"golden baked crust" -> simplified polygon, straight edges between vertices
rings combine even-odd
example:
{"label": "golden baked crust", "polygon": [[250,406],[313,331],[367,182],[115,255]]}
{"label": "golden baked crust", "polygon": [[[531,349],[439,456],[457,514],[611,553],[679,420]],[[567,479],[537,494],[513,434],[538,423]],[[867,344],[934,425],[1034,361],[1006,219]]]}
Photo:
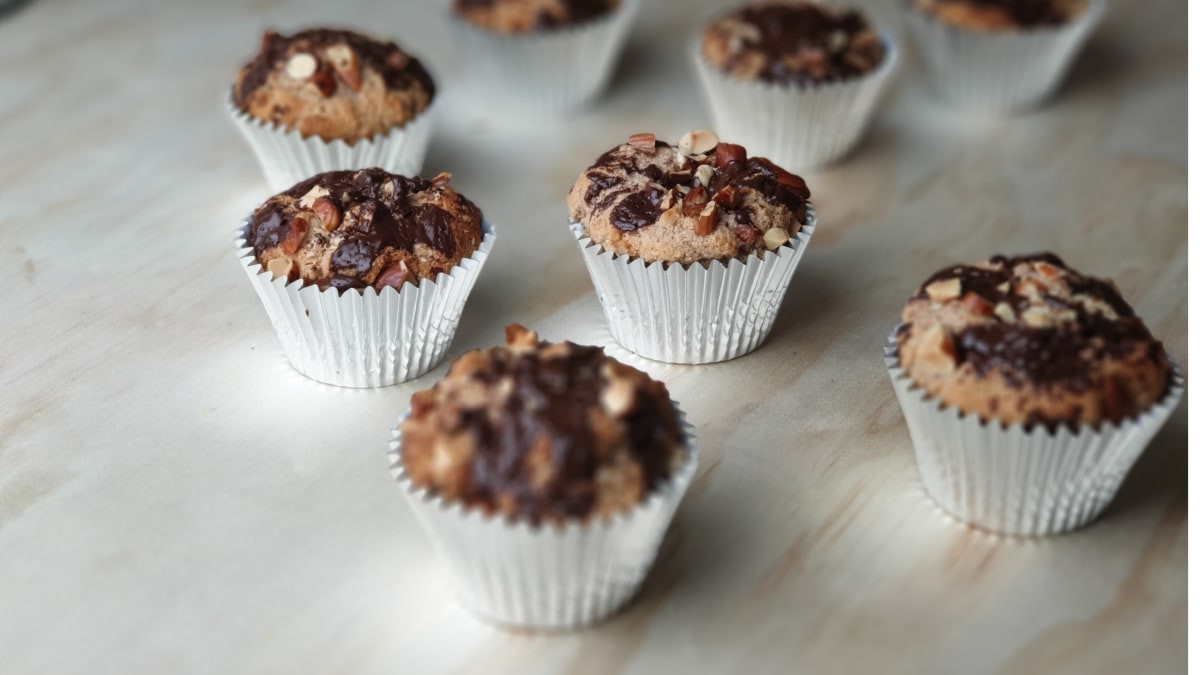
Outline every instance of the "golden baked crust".
{"label": "golden baked crust", "polygon": [[327,29],[309,29],[288,37],[271,32],[264,34],[261,52],[241,69],[233,89],[234,101],[240,109],[256,119],[328,141],[339,140],[352,143],[404,126],[429,106],[436,91],[432,79],[419,61],[400,50],[394,43],[378,41],[353,32]]}
{"label": "golden baked crust", "polygon": [[999,256],[971,265],[956,265],[939,271],[923,284],[905,306],[898,336],[900,363],[918,387],[947,404],[988,419],[1023,425],[1096,425],[1105,420],[1116,423],[1136,416],[1160,400],[1170,383],[1171,369],[1161,343],[1153,337],[1111,282],[1081,275],[1050,253],[1011,258]]}
{"label": "golden baked crust", "polygon": [[947,24],[974,30],[988,31],[1060,25],[1071,21],[1086,8],[1088,0],[911,0],[914,7]]}
{"label": "golden baked crust", "polygon": [[841,10],[817,3],[800,0],[777,0],[773,2],[756,3],[733,10],[705,28],[701,41],[702,53],[709,64],[736,78],[790,84],[819,83],[859,77],[876,69],[884,61],[885,47],[879,36],[861,14],[852,10]]}
{"label": "golden baked crust", "polygon": [[803,180],[761,157],[748,158],[744,147],[722,142],[709,129],[689,132],[674,146],[656,140],[653,134],[638,134],[606,153],[578,177],[567,198],[571,220],[582,224],[589,237],[609,252],[639,257],[647,261],[690,262],[736,258],[778,248],[802,227],[810,191]]}
{"label": "golden baked crust", "polygon": [[412,483],[449,501],[485,512],[536,524],[607,517],[632,509],[672,475],[682,463],[685,437],[664,385],[644,373],[604,355],[602,348],[563,343],[539,342],[537,334],[515,324],[506,329],[506,346],[468,352],[453,362],[448,374],[432,388],[413,394],[410,414],[401,425],[403,466]]}
{"label": "golden baked crust", "polygon": [[453,11],[465,20],[482,28],[503,33],[520,34],[566,27],[591,21],[611,13],[619,5],[621,0],[454,0]]}
{"label": "golden baked crust", "polygon": [[259,262],[275,276],[338,289],[392,286],[398,289],[421,278],[434,279],[441,273],[447,273],[464,258],[470,256],[482,242],[482,215],[476,206],[450,187],[448,173],[430,180],[403,177],[377,168],[354,171],[336,171],[319,174],[268,200],[255,211],[247,230],[247,244],[252,247]]}

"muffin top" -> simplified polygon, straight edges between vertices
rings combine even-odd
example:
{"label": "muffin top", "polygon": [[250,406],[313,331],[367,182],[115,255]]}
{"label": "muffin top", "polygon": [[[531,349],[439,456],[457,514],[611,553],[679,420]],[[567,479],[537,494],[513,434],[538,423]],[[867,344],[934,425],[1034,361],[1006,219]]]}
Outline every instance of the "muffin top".
{"label": "muffin top", "polygon": [[485,29],[503,33],[518,34],[562,28],[588,22],[610,13],[619,5],[621,0],[453,0],[453,11],[468,22]]}
{"label": "muffin top", "polygon": [[911,0],[914,7],[948,24],[975,30],[999,30],[1061,25],[1074,19],[1086,6],[1087,0]]}
{"label": "muffin top", "polygon": [[773,2],[751,4],[732,11],[706,27],[701,40],[701,50],[708,63],[732,76],[742,79],[795,85],[820,83],[858,77],[875,70],[884,61],[885,47],[881,39],[860,13],[852,10],[841,10],[814,2],[780,0]]}
{"label": "muffin top", "polygon": [[1084,276],[1050,253],[1015,257],[996,256],[984,262],[951,266],[932,275],[906,304],[898,337],[900,362],[916,385],[944,402],[984,418],[1025,425],[1096,425],[1105,420],[1116,423],[1145,411],[1162,397],[1171,380],[1171,368],[1161,343],[1154,338],[1111,282]]}
{"label": "muffin top", "polygon": [[403,467],[414,484],[445,499],[510,519],[534,523],[603,518],[632,509],[674,473],[684,458],[684,436],[677,413],[664,385],[640,371],[606,356],[601,348],[539,341],[537,334],[516,324],[506,328],[506,346],[468,352],[453,362],[448,374],[432,388],[413,394],[410,415],[401,424]]}
{"label": "muffin top", "polygon": [[376,168],[355,171],[334,171],[316,175],[271,198],[255,210],[248,227],[247,240],[259,262],[277,278],[302,279],[304,283],[339,289],[373,287],[380,290],[389,285],[399,290],[405,282],[417,284],[420,278],[435,279],[439,273],[446,273],[476,250],[482,241],[481,210],[451,187],[447,173],[430,180],[404,177]]}
{"label": "muffin top", "polygon": [[638,134],[606,153],[578,177],[567,198],[571,219],[581,224],[589,237],[610,252],[640,257],[645,260],[683,263],[734,258],[779,248],[802,227],[810,193],[804,180],[761,157],[748,158],[744,146],[721,142],[711,130],[698,130],[686,133],[675,146],[656,140],[653,134]]}
{"label": "muffin top", "polygon": [[243,111],[256,119],[328,141],[338,139],[351,143],[403,126],[429,106],[435,93],[433,81],[421,63],[391,42],[379,41],[345,30],[309,29],[288,37],[269,31],[264,34],[260,53],[241,69],[233,89],[234,103]]}

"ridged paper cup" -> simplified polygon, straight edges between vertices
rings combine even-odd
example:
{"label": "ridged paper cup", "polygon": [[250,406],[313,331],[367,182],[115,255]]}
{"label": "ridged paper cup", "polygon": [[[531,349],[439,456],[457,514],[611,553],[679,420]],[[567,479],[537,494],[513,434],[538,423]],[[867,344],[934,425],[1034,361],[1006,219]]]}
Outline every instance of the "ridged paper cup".
{"label": "ridged paper cup", "polygon": [[560,631],[585,626],[612,615],[628,603],[637,592],[656,557],[665,532],[698,466],[694,430],[676,405],[685,438],[685,458],[677,471],[634,509],[606,520],[571,522],[562,527],[515,522],[451,503],[414,485],[407,476],[401,458],[401,437],[398,427],[394,431],[388,455],[391,471],[417,518],[452,575],[459,600],[465,607],[487,620],[510,627]]}
{"label": "ridged paper cup", "polygon": [[641,0],[622,0],[617,8],[607,15],[582,24],[524,34],[503,34],[475,26],[451,13],[450,22],[463,69],[461,79],[471,96],[492,108],[499,108],[511,113],[543,115],[561,113],[578,107],[598,94],[608,81],[637,13]]}
{"label": "ridged paper cup", "polygon": [[299,280],[275,279],[257,260],[246,239],[247,224],[237,231],[236,247],[242,266],[262,301],[288,361],[300,373],[319,382],[347,387],[365,388],[387,386],[418,377],[442,361],[453,338],[465,304],[496,238],[494,228],[484,219],[482,243],[472,255],[463,259],[447,274],[439,274],[436,280],[420,279],[419,286],[407,283],[399,290],[391,287],[343,290],[305,285]]}
{"label": "ridged paper cup", "polygon": [[1064,78],[1079,51],[1106,11],[1106,0],[1088,0],[1087,8],[1071,22],[1063,25],[1003,31],[973,30],[949,25],[911,6],[910,0],[900,0],[914,46],[922,61],[930,84],[939,96],[956,107],[987,112],[1014,112],[1036,106],[1056,90]]}
{"label": "ridged paper cup", "polygon": [[769,157],[779,165],[793,171],[817,168],[831,163],[847,154],[860,139],[878,107],[887,84],[895,71],[900,57],[900,46],[884,30],[878,30],[886,49],[884,61],[874,70],[861,76],[836,82],[806,85],[783,84],[740,79],[730,76],[709,63],[702,53],[699,40],[694,41],[692,49],[694,61],[718,135],[746,146],[750,153]]}
{"label": "ridged paper cup", "polygon": [[299,132],[253,118],[238,107],[230,94],[225,101],[229,115],[252,149],[271,188],[280,191],[322,172],[380,167],[390,172],[410,176],[419,175],[432,137],[438,102],[437,97],[412,120],[383,134],[349,144],[341,140],[325,141],[318,136],[303,137]]}
{"label": "ridged paper cup", "polygon": [[987,421],[940,402],[916,386],[899,364],[898,347],[894,331],[885,348],[885,363],[909,429],[921,478],[932,500],[957,520],[1001,534],[1031,536],[1063,533],[1093,522],[1111,501],[1128,472],[1179,402],[1183,391],[1183,380],[1175,365],[1169,390],[1159,402],[1137,417],[1115,425],[1107,421],[1097,428],[1089,427],[1073,430],[1062,424],[1053,430],[1045,426],[1004,425],[997,420]]}
{"label": "ridged paper cup", "polygon": [[609,331],[618,345],[642,357],[670,363],[703,364],[735,359],[759,347],[771,330],[795,271],[816,227],[816,214],[810,201],[806,207],[805,220],[798,232],[777,250],[748,255],[745,259],[715,260],[690,264],[649,262],[627,255],[614,255],[588,237],[582,224],[570,223],[605,314]]}

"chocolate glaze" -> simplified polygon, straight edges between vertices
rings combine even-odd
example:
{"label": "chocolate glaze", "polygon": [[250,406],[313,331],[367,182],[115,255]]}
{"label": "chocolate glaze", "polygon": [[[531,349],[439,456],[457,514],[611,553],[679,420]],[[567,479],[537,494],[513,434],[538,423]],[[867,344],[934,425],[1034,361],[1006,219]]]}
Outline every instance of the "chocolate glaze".
{"label": "chocolate glaze", "polygon": [[[1087,311],[1083,304],[1072,300],[1046,297],[1047,303],[1075,311],[1075,321],[1042,328],[999,322],[968,327],[954,337],[958,363],[971,363],[976,373],[983,375],[993,371],[1000,373],[1014,388],[1029,382],[1035,386],[1061,386],[1072,391],[1084,391],[1097,386],[1096,364],[1108,358],[1122,358],[1145,346],[1148,360],[1165,368],[1167,363],[1164,349],[1109,282],[1079,274],[1051,253],[1015,257],[994,256],[989,262],[1002,266],[997,270],[986,270],[964,265],[952,266],[935,273],[922,286],[916,298],[928,298],[925,287],[936,281],[952,278],[960,278],[963,294],[974,293],[993,304],[1006,302],[1019,312],[1029,305],[1029,299],[1016,294],[1014,268],[1021,263],[1047,262],[1063,269],[1072,292],[1090,294],[1109,304],[1118,316],[1115,320]],[[1009,282],[1009,290],[1003,293],[996,286]]]}
{"label": "chocolate glaze", "polygon": [[[579,518],[591,513],[597,494],[596,476],[604,450],[588,417],[599,409],[600,395],[606,385],[601,371],[606,359],[602,348],[570,344],[564,355],[547,358],[537,350],[521,353],[499,348],[488,350],[489,365],[472,375],[487,385],[494,385],[502,378],[511,378],[513,386],[500,416],[489,416],[485,410],[463,411],[456,432],[467,432],[475,443],[471,471],[473,490],[461,497],[469,504],[496,504],[501,495],[515,499],[520,518],[537,524],[544,519]],[[621,419],[635,460],[642,466],[643,487],[648,493],[669,476],[674,456],[683,440],[673,407],[663,385],[646,377],[636,390],[633,409]],[[551,460],[558,470],[555,480],[539,489],[533,485],[525,460],[531,449],[548,440]]]}
{"label": "chocolate glaze", "polygon": [[292,54],[290,48],[294,45],[318,58],[319,70],[331,71],[331,66],[323,62],[317,52],[333,44],[344,43],[358,55],[361,67],[370,68],[380,74],[388,88],[395,91],[405,90],[415,85],[427,91],[432,99],[435,92],[435,86],[429,74],[419,61],[405,53],[393,42],[381,42],[350,31],[326,29],[307,29],[287,38],[271,31],[264,35],[262,50],[244,69],[240,84],[235,93],[238,104],[244,107],[252,94],[266,83],[271,73],[286,66],[286,61]]}
{"label": "chocolate glaze", "polygon": [[[548,30],[587,22],[609,14],[619,3],[613,0],[558,0],[564,11],[561,15],[547,11],[540,11],[534,26],[538,30]],[[505,0],[455,0],[454,7],[457,12],[462,13],[472,10],[489,10],[499,4],[505,4]]]}
{"label": "chocolate glaze", "polygon": [[318,185],[326,188],[342,214],[356,209],[359,217],[356,231],[350,232],[331,257],[334,276],[317,282],[341,289],[368,285],[362,276],[371,269],[376,257],[387,247],[412,251],[417,244],[424,244],[446,256],[453,256],[457,247],[451,230],[452,214],[432,204],[410,206],[410,196],[433,188],[432,182],[421,178],[409,178],[392,174],[382,169],[374,168],[355,171],[337,171],[320,174],[300,183],[283,193],[289,200],[269,200],[254,213],[247,235],[257,257],[280,243],[287,234],[289,222],[297,210],[293,203]]}
{"label": "chocolate glaze", "polygon": [[[730,18],[753,26],[759,34],[759,40],[747,40],[746,50],[734,56],[734,65],[754,52],[762,53],[767,59],[767,68],[758,75],[761,79],[778,83],[805,84],[858,76],[877,67],[883,60],[882,44],[877,39],[869,43],[855,41],[856,36],[874,33],[861,14],[852,10],[842,11],[817,5],[764,4],[747,6],[731,14]],[[814,55],[820,54],[820,69],[808,66],[805,59],[797,57],[807,51]]]}

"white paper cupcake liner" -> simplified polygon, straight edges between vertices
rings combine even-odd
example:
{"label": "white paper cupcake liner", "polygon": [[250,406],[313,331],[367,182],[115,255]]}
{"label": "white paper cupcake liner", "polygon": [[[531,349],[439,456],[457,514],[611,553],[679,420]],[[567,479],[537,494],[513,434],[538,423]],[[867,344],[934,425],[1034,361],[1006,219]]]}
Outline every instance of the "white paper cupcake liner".
{"label": "white paper cupcake liner", "polygon": [[438,102],[436,96],[429,106],[406,124],[382,134],[350,144],[340,140],[327,142],[317,136],[302,137],[299,131],[290,131],[278,125],[267,123],[252,117],[236,106],[231,93],[226,100],[226,106],[231,118],[252,149],[272,190],[282,191],[319,173],[336,170],[353,170],[378,167],[394,173],[410,176],[419,176],[432,137]]}
{"label": "white paper cupcake liner", "polygon": [[246,240],[246,225],[237,231],[236,247],[242,266],[262,301],[288,360],[297,371],[314,380],[339,386],[365,388],[387,386],[418,377],[442,361],[453,338],[465,304],[496,238],[494,228],[484,219],[482,243],[472,255],[435,280],[421,279],[419,286],[406,283],[400,291],[388,286],[380,292],[373,289],[323,290],[296,280],[287,284],[283,278],[276,279],[259,264]]}
{"label": "white paper cupcake liner", "polygon": [[817,168],[833,162],[848,153],[861,138],[900,59],[900,45],[884,31],[879,30],[887,50],[885,60],[873,71],[860,77],[832,83],[809,85],[792,85],[743,80],[729,76],[710,64],[703,55],[698,40],[693,43],[692,55],[718,135],[745,146],[752,155],[765,155],[784,168],[795,171]]}
{"label": "white paper cupcake liner", "polygon": [[1157,404],[1136,418],[1116,425],[1106,422],[1098,428],[1086,427],[1074,432],[1062,425],[1053,433],[1042,424],[1027,430],[1020,425],[1002,425],[999,421],[983,422],[980,417],[941,403],[916,386],[899,363],[894,331],[885,348],[885,363],[908,426],[922,480],[932,500],[952,516],[967,523],[1002,534],[1030,536],[1057,534],[1073,530],[1093,521],[1112,500],[1127,473],[1177,405],[1183,393],[1183,379],[1175,365],[1169,390]]}
{"label": "white paper cupcake liner", "polygon": [[457,48],[461,51],[461,79],[471,96],[493,109],[497,107],[512,113],[553,114],[576,108],[598,94],[608,81],[642,0],[622,0],[618,8],[608,15],[583,24],[524,35],[506,35],[477,27],[451,14],[450,21]]}
{"label": "white paper cupcake liner", "polygon": [[1079,17],[1066,25],[1007,31],[983,31],[960,28],[942,22],[911,6],[909,0],[901,0],[910,33],[932,87],[946,101],[960,108],[994,112],[1011,112],[1036,106],[1057,89],[1084,43],[1101,19],[1106,9],[1106,0],[1088,0],[1088,6]]}
{"label": "white paper cupcake liner", "polygon": [[401,440],[398,428],[394,430],[388,456],[391,470],[414,513],[452,574],[460,603],[483,618],[506,626],[547,630],[563,630],[586,626],[617,612],[634,597],[656,557],[665,532],[698,466],[694,430],[676,404],[685,437],[685,460],[675,473],[633,510],[606,521],[568,523],[565,527],[536,526],[523,522],[512,522],[448,502],[413,485],[406,475],[400,454]]}
{"label": "white paper cupcake liner", "polygon": [[626,255],[616,256],[589,238],[580,223],[570,223],[605,314],[609,331],[619,345],[642,357],[671,363],[704,364],[734,359],[758,348],[772,329],[792,277],[816,227],[816,214],[811,202],[807,205],[805,220],[799,231],[777,250],[747,256],[746,260],[709,261],[707,268],[698,262],[685,266],[678,263],[651,263]]}

